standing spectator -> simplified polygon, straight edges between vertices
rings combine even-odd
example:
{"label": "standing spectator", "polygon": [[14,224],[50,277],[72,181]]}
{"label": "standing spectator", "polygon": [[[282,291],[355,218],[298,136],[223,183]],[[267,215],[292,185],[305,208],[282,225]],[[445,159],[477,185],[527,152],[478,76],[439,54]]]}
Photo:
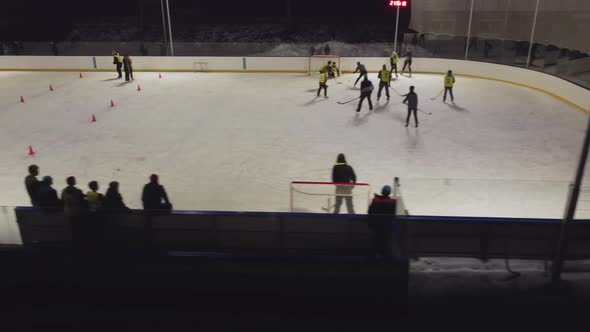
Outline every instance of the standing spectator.
{"label": "standing spectator", "polygon": [[[337,157],[337,161],[332,170],[332,182],[341,184],[346,183],[356,183],[356,175],[352,167],[347,164],[344,154],[340,153]],[[334,209],[334,213],[338,214],[340,210],[343,198],[346,200],[347,209],[349,214],[354,214],[353,198],[352,195],[353,186],[349,185],[340,185],[336,184],[336,200]]]}
{"label": "standing spectator", "polygon": [[368,226],[372,232],[373,245],[376,255],[388,258],[392,256],[392,242],[393,224],[396,212],[396,200],[390,197],[391,191],[391,187],[386,185],[382,189],[381,196],[377,195],[373,199],[368,211],[369,217]]}
{"label": "standing spectator", "polygon": [[415,124],[416,129],[418,126],[418,119],[417,115],[418,103],[418,97],[416,93],[414,91],[415,87],[414,86],[410,86],[410,91],[408,94],[404,95],[405,99],[404,98],[403,103],[408,105],[408,109],[407,118],[406,122],[405,127],[408,127],[411,115],[414,114]]}
{"label": "standing spectator", "polygon": [[58,56],[59,55],[59,51],[57,43],[57,41],[52,41],[51,44],[51,49],[54,56]]}
{"label": "standing spectator", "polygon": [[150,183],[146,184],[143,189],[142,198],[143,205],[144,209],[148,212],[167,211],[171,211],[172,207],[165,190],[163,186],[158,183],[159,179],[158,175],[152,174],[150,177]]}
{"label": "standing spectator", "polygon": [[81,190],[75,187],[76,183],[75,177],[71,176],[66,179],[67,187],[62,192],[62,200],[64,207],[64,213],[70,224],[74,249],[78,249],[82,248],[86,241],[86,233],[82,218],[86,211],[86,204],[84,195]]}
{"label": "standing spectator", "polygon": [[489,58],[489,54],[493,47],[490,41],[491,40],[485,40],[484,43],[484,56],[485,58]]}
{"label": "standing spectator", "polygon": [[140,52],[142,56],[147,56],[148,54],[148,50],[145,45],[143,41],[142,41],[140,45]]}
{"label": "standing spectator", "polygon": [[315,54],[315,47],[312,45],[310,48],[310,56],[316,55]]}
{"label": "standing spectator", "polygon": [[329,44],[326,44],[324,48],[325,55],[330,55],[331,50],[329,46]]}
{"label": "standing spectator", "polygon": [[105,211],[114,213],[119,212],[128,212],[130,209],[126,206],[120,193],[119,192],[119,183],[115,181],[110,183],[103,202],[103,207]]}
{"label": "standing spectator", "polygon": [[53,180],[51,176],[44,176],[40,184],[38,192],[38,204],[40,208],[47,212],[52,212],[59,211],[61,204],[58,198],[57,191],[52,187],[53,183]]}
{"label": "standing spectator", "polygon": [[113,58],[113,64],[116,65],[116,70],[118,74],[117,80],[122,78],[122,73],[121,69],[123,64],[123,60],[119,53],[117,51],[113,50],[112,52]]}
{"label": "standing spectator", "polygon": [[37,197],[40,184],[37,178],[39,174],[39,167],[36,165],[30,165],[28,168],[29,175],[25,179],[25,183],[26,189],[30,198],[32,206],[34,207],[38,206],[37,201]]}
{"label": "standing spectator", "polygon": [[125,79],[128,83],[130,80],[134,80],[133,76],[133,72],[132,61],[128,54],[126,55],[125,55],[123,59],[123,63],[125,74]]}
{"label": "standing spectator", "polygon": [[86,195],[86,199],[88,206],[88,208],[90,213],[95,213],[101,210],[102,206],[103,198],[104,198],[102,194],[98,193],[99,186],[98,185],[97,181],[91,181],[88,185],[88,186],[91,190]]}

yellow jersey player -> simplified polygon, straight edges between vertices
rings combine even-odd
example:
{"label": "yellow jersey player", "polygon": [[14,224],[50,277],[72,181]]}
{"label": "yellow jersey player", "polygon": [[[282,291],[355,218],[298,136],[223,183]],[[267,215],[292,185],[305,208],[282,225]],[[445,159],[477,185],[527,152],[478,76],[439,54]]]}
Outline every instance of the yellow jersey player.
{"label": "yellow jersey player", "polygon": [[453,87],[455,83],[455,78],[451,70],[450,69],[444,79],[444,84],[445,90],[443,100],[443,102],[446,102],[447,94],[447,92],[449,92],[451,99],[452,102],[454,102]]}

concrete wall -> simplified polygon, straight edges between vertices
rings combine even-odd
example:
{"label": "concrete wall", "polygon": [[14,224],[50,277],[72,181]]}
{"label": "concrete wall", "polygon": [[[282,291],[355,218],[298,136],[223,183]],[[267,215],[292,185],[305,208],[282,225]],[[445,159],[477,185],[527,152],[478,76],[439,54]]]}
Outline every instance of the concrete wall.
{"label": "concrete wall", "polygon": [[[590,105],[590,90],[554,76],[539,72],[516,67],[489,63],[459,60],[424,58],[414,58],[413,68],[417,73],[443,73],[451,68],[457,76],[461,75],[501,81],[540,90],[564,101],[581,110],[587,110]],[[207,62],[207,70],[223,72],[289,72],[308,73],[309,58],[305,57],[134,57],[134,70],[139,71],[181,71],[192,72],[195,68],[195,62]],[[105,71],[113,70],[112,57],[65,57],[43,56],[0,56],[0,70],[28,70],[59,71],[63,70],[82,71],[90,71],[94,70]],[[354,71],[357,61],[363,62],[370,71],[376,72],[385,64],[389,63],[389,58],[341,58],[341,71],[346,72]]]}

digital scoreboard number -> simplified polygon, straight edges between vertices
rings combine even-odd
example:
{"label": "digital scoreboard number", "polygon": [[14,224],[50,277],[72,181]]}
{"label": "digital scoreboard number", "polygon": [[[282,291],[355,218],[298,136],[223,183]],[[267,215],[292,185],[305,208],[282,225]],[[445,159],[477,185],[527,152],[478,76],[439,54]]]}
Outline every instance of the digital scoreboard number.
{"label": "digital scoreboard number", "polygon": [[389,6],[392,7],[407,7],[408,3],[408,1],[392,0],[389,1]]}

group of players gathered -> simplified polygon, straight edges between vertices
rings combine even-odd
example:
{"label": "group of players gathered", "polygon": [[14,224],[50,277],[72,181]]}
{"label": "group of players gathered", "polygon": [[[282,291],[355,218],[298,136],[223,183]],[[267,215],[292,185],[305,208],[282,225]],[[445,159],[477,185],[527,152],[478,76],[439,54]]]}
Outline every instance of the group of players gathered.
{"label": "group of players gathered", "polygon": [[[373,83],[368,79],[368,72],[365,66],[361,62],[357,62],[357,67],[354,73],[360,73],[353,86],[355,87],[361,81],[360,88],[361,96],[350,101],[359,100],[358,106],[356,112],[360,112],[365,99],[368,101],[369,109],[373,111],[373,104],[371,98],[374,87]],[[389,102],[390,96],[389,88],[391,87],[392,76],[394,73],[397,80],[398,76],[398,64],[400,57],[396,51],[393,51],[390,60],[391,69],[388,69],[386,63],[378,73],[379,85],[377,96],[377,101],[380,101],[383,89]],[[327,83],[329,79],[333,79],[340,76],[340,71],[335,62],[329,61],[319,69],[320,75],[317,96],[319,97],[322,90],[324,91],[324,97],[328,98],[327,93],[328,87]],[[402,102],[408,106],[407,118],[405,126],[408,127],[410,119],[413,113],[415,123],[415,127],[418,127],[418,95],[416,94],[414,86],[410,86],[408,93],[403,95],[398,92],[394,89],[401,97],[406,97]],[[453,87],[455,83],[455,77],[450,69],[444,77],[444,89],[433,100],[437,98],[444,92],[443,102],[446,102],[447,94],[449,94],[452,102],[454,102]],[[412,77],[412,67],[413,53],[409,47],[403,56],[404,60],[404,65],[400,74],[402,76],[408,67],[409,77]]]}

